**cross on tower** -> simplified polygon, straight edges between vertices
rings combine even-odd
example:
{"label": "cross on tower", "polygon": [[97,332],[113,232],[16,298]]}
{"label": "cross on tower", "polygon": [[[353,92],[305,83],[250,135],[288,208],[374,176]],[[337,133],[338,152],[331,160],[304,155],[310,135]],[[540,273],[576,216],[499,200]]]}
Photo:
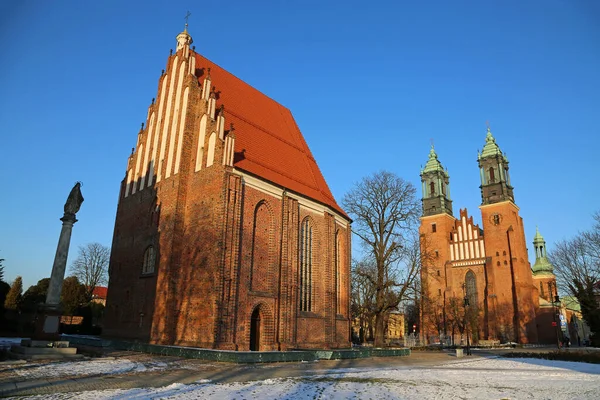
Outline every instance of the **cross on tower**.
{"label": "cross on tower", "polygon": [[486,120],[486,125],[489,131],[490,128],[490,125],[489,120]]}
{"label": "cross on tower", "polygon": [[184,18],[186,22],[185,23],[185,28],[187,31],[188,24],[188,20],[191,15],[191,14],[188,10]]}

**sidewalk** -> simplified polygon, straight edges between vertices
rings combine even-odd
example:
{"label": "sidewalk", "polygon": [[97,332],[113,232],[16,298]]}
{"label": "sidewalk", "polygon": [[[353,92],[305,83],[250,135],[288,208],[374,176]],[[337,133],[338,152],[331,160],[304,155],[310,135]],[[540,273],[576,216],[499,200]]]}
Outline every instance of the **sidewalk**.
{"label": "sidewalk", "polygon": [[[137,353],[124,353],[117,356],[126,359],[140,359],[166,363],[170,366],[163,370],[120,374],[100,374],[84,376],[68,376],[33,379],[20,379],[7,371],[8,365],[0,369],[0,396],[44,395],[57,393],[112,389],[128,389],[146,387],[161,387],[176,383],[190,384],[202,382],[221,383],[243,382],[259,380],[338,373],[342,370],[351,369],[396,368],[400,367],[421,368],[480,359],[479,355],[456,359],[454,354],[443,352],[415,352],[410,356],[361,359],[331,360],[323,360],[315,362],[241,365],[225,363],[213,363],[201,360],[177,359],[168,357],[141,355]],[[29,363],[27,365],[19,364],[13,368],[31,368],[35,363]],[[91,360],[78,361],[82,363],[93,361]],[[46,368],[53,368],[50,363]]]}

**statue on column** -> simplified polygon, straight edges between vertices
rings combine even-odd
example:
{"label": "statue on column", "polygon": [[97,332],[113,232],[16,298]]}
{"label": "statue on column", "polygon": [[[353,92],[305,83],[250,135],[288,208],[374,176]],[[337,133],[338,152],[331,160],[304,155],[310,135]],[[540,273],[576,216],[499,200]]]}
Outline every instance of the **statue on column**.
{"label": "statue on column", "polygon": [[84,199],[81,193],[81,183],[77,182],[72,189],[70,193],[64,206],[64,212],[65,216],[70,215],[74,216],[79,210]]}

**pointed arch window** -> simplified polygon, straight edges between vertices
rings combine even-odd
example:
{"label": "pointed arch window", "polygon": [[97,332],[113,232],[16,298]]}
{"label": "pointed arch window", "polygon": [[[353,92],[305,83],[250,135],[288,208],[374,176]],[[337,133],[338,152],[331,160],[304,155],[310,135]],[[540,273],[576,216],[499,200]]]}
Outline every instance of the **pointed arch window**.
{"label": "pointed arch window", "polygon": [[435,195],[435,182],[431,181],[433,182],[430,182],[430,193],[432,196]]}
{"label": "pointed arch window", "polygon": [[490,167],[489,170],[489,175],[490,183],[495,183],[495,172],[493,167]]}
{"label": "pointed arch window", "polygon": [[312,251],[313,229],[309,219],[305,219],[301,225],[300,240],[300,252],[299,256],[300,262],[300,311],[312,311]]}
{"label": "pointed arch window", "polygon": [[469,270],[465,277],[466,297],[470,298],[469,299],[470,306],[477,306],[477,301],[478,297],[477,292],[476,277],[473,271]]}
{"label": "pointed arch window", "polygon": [[149,274],[154,273],[155,269],[155,251],[153,246],[148,246],[145,251],[143,261],[142,274]]}
{"label": "pointed arch window", "polygon": [[340,242],[339,231],[336,231],[334,238],[334,260],[336,291],[336,313],[340,315],[342,314],[342,302],[341,295],[342,291],[341,276],[341,271],[340,248]]}

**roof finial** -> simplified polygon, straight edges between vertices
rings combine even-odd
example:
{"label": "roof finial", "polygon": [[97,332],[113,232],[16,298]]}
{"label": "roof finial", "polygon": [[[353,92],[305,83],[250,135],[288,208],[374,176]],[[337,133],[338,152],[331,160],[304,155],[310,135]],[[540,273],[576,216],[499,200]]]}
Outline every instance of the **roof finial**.
{"label": "roof finial", "polygon": [[188,20],[191,15],[191,14],[188,10],[184,18],[186,22],[185,21],[185,25],[184,32],[187,32],[188,22]]}
{"label": "roof finial", "polygon": [[487,131],[490,132],[491,130],[489,120],[486,120]]}
{"label": "roof finial", "polygon": [[434,139],[432,138],[430,138],[431,147],[433,150],[434,146]]}

